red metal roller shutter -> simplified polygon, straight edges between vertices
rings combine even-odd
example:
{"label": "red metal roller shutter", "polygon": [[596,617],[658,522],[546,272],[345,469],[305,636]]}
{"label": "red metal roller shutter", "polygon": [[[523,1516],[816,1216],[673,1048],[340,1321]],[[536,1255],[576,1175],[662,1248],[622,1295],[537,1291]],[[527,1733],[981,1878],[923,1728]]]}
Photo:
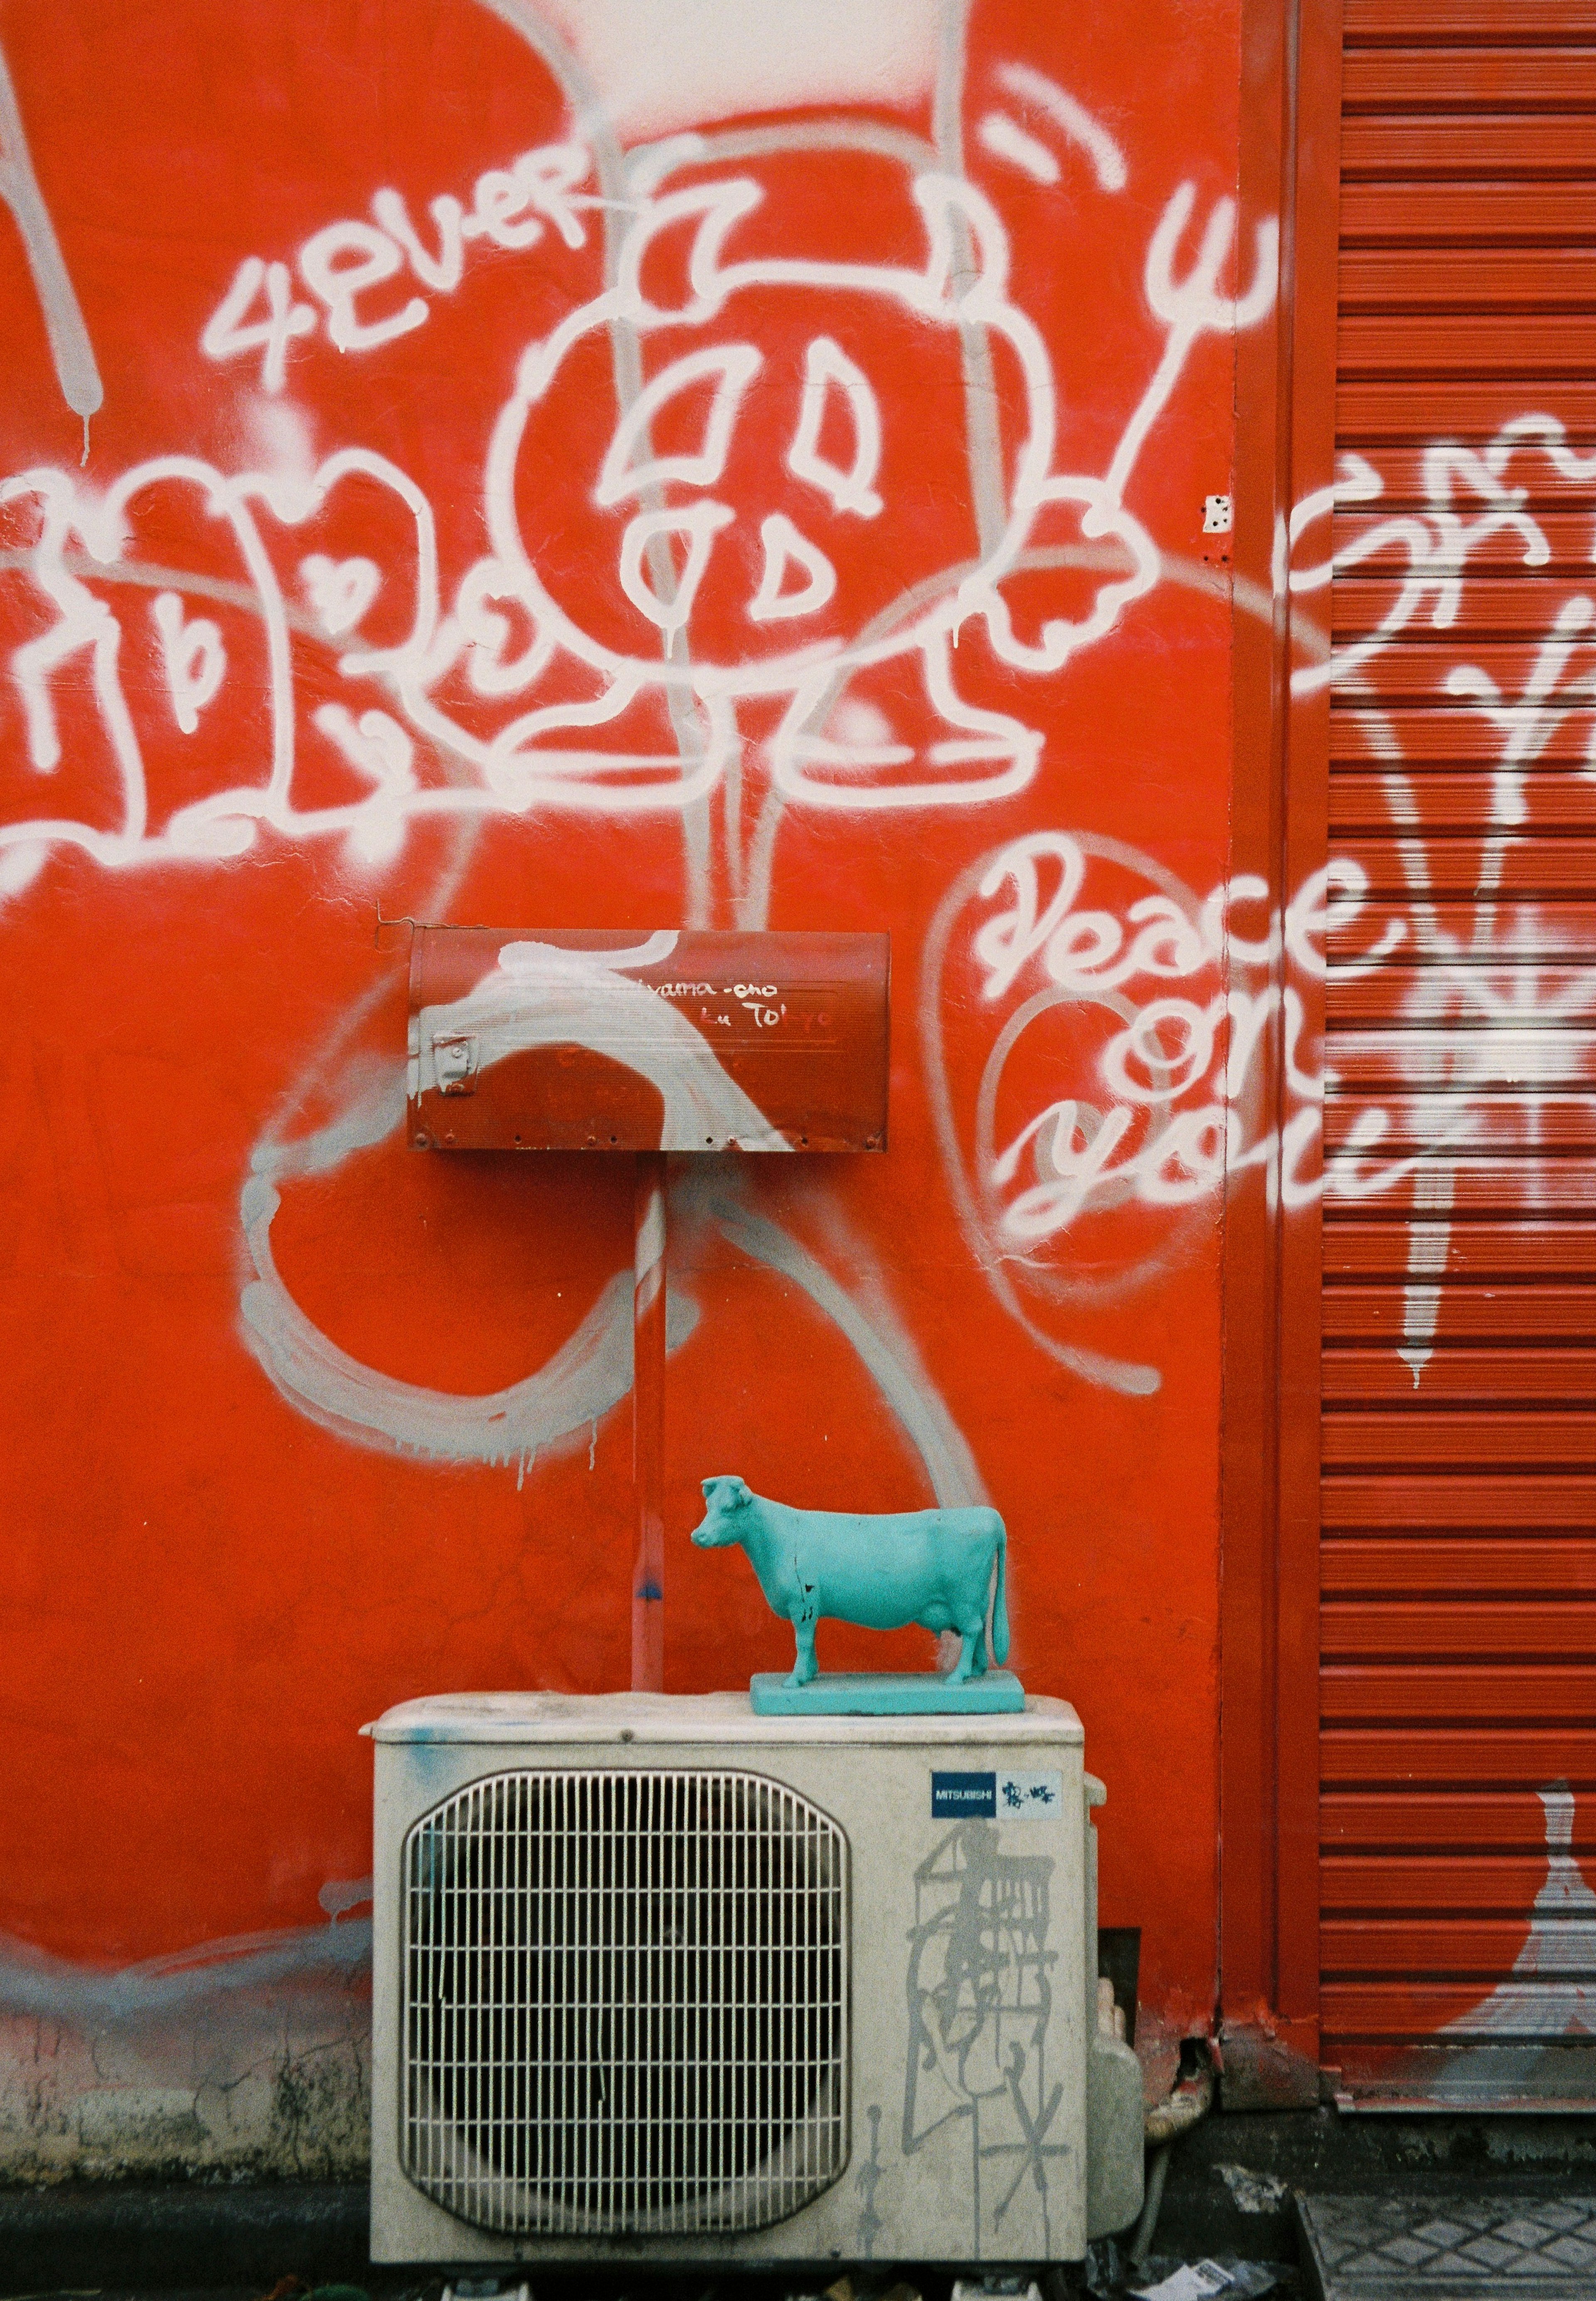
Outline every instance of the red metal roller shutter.
{"label": "red metal roller shutter", "polygon": [[1323,2058],[1359,2101],[1596,2102],[1596,0],[1347,0],[1343,90],[1330,853],[1355,866],[1334,901],[1327,997],[1323,1508]]}

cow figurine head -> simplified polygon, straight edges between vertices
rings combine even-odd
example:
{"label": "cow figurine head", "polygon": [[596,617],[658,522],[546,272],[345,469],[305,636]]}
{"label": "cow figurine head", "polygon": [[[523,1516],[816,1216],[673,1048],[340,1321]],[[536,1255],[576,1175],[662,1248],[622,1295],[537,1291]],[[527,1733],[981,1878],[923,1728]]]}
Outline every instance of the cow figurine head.
{"label": "cow figurine head", "polygon": [[694,1544],[703,1547],[719,1547],[738,1542],[741,1534],[741,1519],[754,1501],[751,1490],[740,1476],[718,1475],[706,1478],[701,1484],[706,1504],[706,1516],[690,1535]]}

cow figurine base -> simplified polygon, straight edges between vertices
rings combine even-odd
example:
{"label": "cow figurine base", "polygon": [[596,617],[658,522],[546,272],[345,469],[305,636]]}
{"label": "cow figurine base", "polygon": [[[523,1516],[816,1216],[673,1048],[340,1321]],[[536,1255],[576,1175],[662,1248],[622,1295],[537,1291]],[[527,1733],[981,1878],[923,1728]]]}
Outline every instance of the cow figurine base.
{"label": "cow figurine base", "polygon": [[[987,1714],[1024,1710],[1024,1692],[1011,1672],[987,1668],[989,1636],[992,1661],[1005,1662],[1010,1644],[1006,1595],[1006,1529],[997,1511],[982,1507],[874,1514],[797,1510],[756,1495],[740,1477],[722,1475],[703,1481],[706,1514],[691,1536],[698,1547],[741,1546],[773,1611],[792,1624],[797,1645],[794,1670],[784,1679],[772,1672],[755,1677],[749,1688],[753,1709],[765,1715],[841,1715]],[[952,1631],[961,1642],[957,1661],[948,1673],[820,1675],[815,1658],[815,1627],[822,1617],[887,1631],[915,1624],[938,1635]]]}
{"label": "cow figurine base", "polygon": [[1020,1680],[1007,1669],[990,1669],[960,1682],[935,1673],[819,1673],[808,1683],[795,1686],[789,1677],[774,1672],[756,1674],[750,1680],[750,1703],[755,1714],[776,1716],[887,1716],[942,1714],[986,1714],[1023,1711],[1026,1699]]}

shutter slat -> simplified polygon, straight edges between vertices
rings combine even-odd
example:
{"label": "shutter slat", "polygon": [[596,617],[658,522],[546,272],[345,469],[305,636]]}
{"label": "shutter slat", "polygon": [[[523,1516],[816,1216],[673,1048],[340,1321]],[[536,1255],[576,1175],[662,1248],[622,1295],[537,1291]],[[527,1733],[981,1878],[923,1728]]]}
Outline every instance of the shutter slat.
{"label": "shutter slat", "polygon": [[[1444,1267],[1432,1275],[1450,1281],[1494,1277],[1516,1279],[1596,1278],[1596,1224],[1458,1220],[1455,1196],[1447,1211]],[[1408,1275],[1411,1222],[1404,1212],[1379,1223],[1332,1218],[1324,1226],[1324,1267],[1327,1279],[1406,1278]],[[1590,1207],[1589,1166],[1580,1167],[1586,1209]],[[1500,1176],[1491,1177],[1500,1193]]]}
{"label": "shutter slat", "polygon": [[1342,103],[1347,116],[1433,108],[1451,114],[1475,105],[1491,111],[1524,110],[1538,115],[1558,112],[1586,113],[1596,107],[1589,50],[1576,46],[1452,44],[1433,40],[1411,46],[1383,46],[1367,51],[1349,44],[1343,64]]}
{"label": "shutter slat", "polygon": [[[1390,1475],[1328,1471],[1321,1480],[1323,1523],[1326,1531],[1433,1527],[1438,1530],[1562,1527],[1576,1533],[1596,1522],[1596,1476],[1553,1470],[1519,1476],[1483,1472],[1460,1468],[1455,1475],[1420,1475],[1405,1469]],[[1572,1637],[1569,1651],[1583,1651]],[[1596,1687],[1596,1669],[1588,1673]]]}
{"label": "shutter slat", "polygon": [[1542,181],[1564,176],[1590,178],[1596,174],[1596,119],[1577,112],[1406,114],[1399,108],[1347,115],[1342,123],[1342,167],[1344,178],[1373,181],[1432,177],[1454,179],[1460,203],[1471,180],[1517,177]]}
{"label": "shutter slat", "polygon": [[[1548,1343],[1556,1341],[1587,1343],[1596,1330],[1596,1288],[1545,1285],[1498,1287],[1447,1284],[1442,1302],[1437,1302],[1437,1328],[1451,1343]],[[1326,1284],[1321,1312],[1324,1335],[1329,1342],[1382,1343],[1392,1352],[1402,1348],[1409,1322],[1404,1288]]]}
{"label": "shutter slat", "polygon": [[1403,1467],[1412,1469],[1508,1468],[1521,1466],[1586,1469],[1596,1468],[1596,1415],[1478,1412],[1383,1412],[1372,1410],[1364,1413],[1339,1413],[1326,1418],[1324,1460],[1333,1468]]}
{"label": "shutter slat", "polygon": [[1596,0],[1537,0],[1532,14],[1521,0],[1449,0],[1443,19],[1439,17],[1435,0],[1344,0],[1344,40],[1349,52],[1375,42],[1415,43],[1435,38],[1440,22],[1449,45],[1473,39],[1519,43],[1596,40]]}
{"label": "shutter slat", "polygon": [[1432,378],[1486,372],[1522,381],[1519,407],[1528,410],[1556,380],[1589,375],[1596,347],[1596,314],[1469,313],[1441,315],[1396,310],[1380,314],[1359,312],[1341,314],[1337,329],[1338,364],[1346,377],[1395,377],[1419,372]]}
{"label": "shutter slat", "polygon": [[[1326,1978],[1333,1982],[1342,1976],[1408,1977],[1423,1985],[1449,1980],[1491,1983],[1525,1947],[1528,1929],[1522,1918],[1458,1920],[1374,1919],[1360,1915],[1356,1920],[1326,1922],[1322,1930],[1322,1963]],[[1585,1972],[1596,1980],[1596,1936],[1592,1936]]]}
{"label": "shutter slat", "polygon": [[[1423,1395],[1431,1402],[1596,1400],[1596,1349],[1523,1347],[1482,1350],[1446,1343],[1434,1348],[1422,1372]],[[1323,1391],[1326,1404],[1413,1398],[1416,1390],[1411,1368],[1390,1349],[1331,1347],[1323,1355]]]}
{"label": "shutter slat", "polygon": [[1415,312],[1440,305],[1475,314],[1503,308],[1586,307],[1596,299],[1596,249],[1497,247],[1478,242],[1458,247],[1345,251],[1341,257],[1339,292],[1343,311]]}
{"label": "shutter slat", "polygon": [[[1433,903],[1402,919],[1406,939],[1395,947],[1391,959],[1404,963],[1416,956],[1427,962],[1440,957],[1449,961],[1472,953],[1488,953],[1496,963],[1534,961],[1549,965],[1589,964],[1596,956],[1596,906],[1539,901],[1531,905]],[[1333,906],[1326,941],[1333,978],[1353,968],[1384,922],[1385,915],[1370,904],[1361,912]]]}
{"label": "shutter slat", "polygon": [[[1321,1800],[1321,1841],[1328,1853],[1345,1845],[1376,1854],[1433,1848],[1471,1856],[1488,1852],[1513,1852],[1539,1857],[1544,1850],[1544,1812],[1539,1799],[1532,1795],[1488,1791],[1328,1791]],[[1571,1849],[1580,1855],[1596,1854],[1596,1821],[1583,1801],[1576,1805]]]}
{"label": "shutter slat", "polygon": [[1345,1605],[1326,1602],[1322,1613],[1323,1650],[1329,1658],[1378,1657],[1395,1661],[1422,1657],[1518,1656],[1554,1660],[1573,1642],[1588,1648],[1596,1646],[1596,1603],[1571,1599],[1481,1601],[1430,1597],[1422,1600],[1361,1601]]}
{"label": "shutter slat", "polygon": [[[1521,828],[1532,833],[1596,833],[1596,782],[1575,769],[1532,774],[1516,779],[1515,787],[1522,811]],[[1496,777],[1487,773],[1460,773],[1428,769],[1415,793],[1425,826],[1444,832],[1474,831],[1487,816],[1497,792]],[[1396,811],[1406,804],[1406,794],[1394,791],[1387,777],[1377,772],[1358,774],[1348,771],[1332,776],[1329,818],[1333,834],[1394,831]]]}
{"label": "shutter slat", "polygon": [[[1488,441],[1500,427],[1525,413],[1529,403],[1523,381],[1450,375],[1364,380],[1348,375],[1338,378],[1335,414],[1338,446],[1367,451],[1384,442],[1422,446],[1449,436]],[[1558,383],[1557,413],[1570,439],[1588,439],[1596,424],[1596,384],[1565,378]]]}
{"label": "shutter slat", "polygon": [[1362,182],[1347,184],[1341,192],[1341,222],[1343,246],[1365,247],[1388,241],[1452,244],[1482,234],[1499,246],[1506,242],[1566,239],[1571,231],[1596,236],[1596,187],[1558,184],[1551,188],[1535,182],[1471,183],[1466,210],[1460,210],[1456,185],[1421,180],[1409,182]]}
{"label": "shutter slat", "polygon": [[[1486,1590],[1556,1594],[1573,1588],[1596,1594],[1596,1541],[1582,1535],[1554,1538],[1478,1536],[1464,1539],[1438,1536],[1403,1539],[1384,1533],[1377,1538],[1325,1537],[1323,1560],[1323,1588],[1329,1596],[1345,1596],[1358,1591],[1433,1593],[1441,1596]],[[1537,1806],[1537,1844],[1544,1832]],[[1596,1816],[1590,1825],[1596,1844]]]}
{"label": "shutter slat", "polygon": [[1474,1726],[1452,1727],[1427,1721],[1398,1728],[1328,1719],[1321,1741],[1321,1778],[1332,1792],[1340,1786],[1492,1786],[1522,1794],[1524,1785],[1562,1778],[1596,1792],[1596,1730],[1587,1719],[1559,1727],[1504,1725],[1483,1731]]}
{"label": "shutter slat", "polygon": [[1450,1000],[1452,1017],[1399,1029],[1343,1029],[1335,1035],[1334,1069],[1337,1093],[1380,1100],[1426,1086],[1468,1099],[1542,1084],[1557,1088],[1596,1081],[1596,1033],[1538,1025],[1523,1028],[1506,1021],[1492,1024],[1489,1007],[1475,1004],[1453,982]]}
{"label": "shutter slat", "polygon": [[1488,1722],[1584,1728],[1596,1711],[1596,1667],[1542,1664],[1532,1671],[1515,1665],[1486,1665],[1472,1662],[1456,1665],[1400,1663],[1326,1664],[1322,1673],[1322,1716],[1327,1720],[1361,1723],[1375,1721],[1421,1727],[1449,1720],[1477,1726]]}
{"label": "shutter slat", "polygon": [[[1499,2048],[1513,2042],[1514,2032],[1504,2035],[1499,2022],[1482,2015],[1482,1993],[1478,1982],[1348,1984],[1328,1983],[1322,1993],[1322,2019],[1344,2055],[1354,2043],[1376,2047],[1411,2043],[1415,2037],[1455,2046],[1468,2038]],[[1514,1983],[1523,2036],[1558,2035],[1555,2016],[1567,1988],[1559,1980],[1529,1979]],[[1433,2033],[1446,2027],[1452,2034],[1435,2039]],[[1471,2098],[1468,2105],[1476,2108],[1489,2104]]]}
{"label": "shutter slat", "polygon": [[[1333,1981],[1323,1989],[1323,2021],[1332,2023],[1340,2045],[1395,2046],[1416,2037],[1458,2050],[1471,2042],[1500,2048],[1520,2038],[1560,2038],[1559,2012],[1568,2003],[1568,1984],[1560,1977],[1513,1977],[1508,2007],[1475,1981],[1389,1981],[1389,1985],[1362,1981]],[[1488,2102],[1467,2096],[1468,2108],[1488,2108]],[[1516,2026],[1503,2029],[1509,2005]],[[1451,2106],[1458,2105],[1458,2092],[1451,2092]],[[1439,2029],[1448,2029],[1445,2038],[1432,2037]],[[1552,2099],[1562,2097],[1552,2084]],[[1443,2074],[1456,2081],[1456,2070]]]}
{"label": "shutter slat", "polygon": [[[1327,1095],[1324,1120],[1326,1151],[1358,1154],[1362,1183],[1337,1181],[1336,1192],[1390,1188],[1381,1178],[1391,1161],[1415,1155],[1449,1161],[1475,1154],[1503,1158],[1510,1154],[1596,1156],[1596,1109],[1591,1095],[1434,1093],[1389,1098],[1378,1107],[1385,1124],[1377,1142],[1377,1162],[1360,1132],[1369,1106],[1360,1098]],[[1581,1317],[1592,1317],[1588,1298],[1581,1296]],[[1596,1322],[1583,1331],[1596,1336]]]}
{"label": "shutter slat", "polygon": [[[1471,559],[1467,573],[1458,584],[1456,596],[1446,596],[1445,651],[1454,656],[1460,646],[1501,638],[1513,642],[1520,632],[1533,633],[1537,645],[1568,598],[1596,590],[1596,575],[1588,556],[1558,572],[1530,573],[1525,564],[1525,544],[1517,536],[1512,537],[1500,575],[1495,579]],[[1375,581],[1340,580],[1333,587],[1333,637],[1339,642],[1353,645],[1382,629],[1391,615],[1393,579],[1400,587],[1408,582],[1414,558],[1405,545],[1391,551]],[[1429,582],[1427,596],[1408,626],[1410,640],[1432,654],[1437,651],[1435,610],[1441,598],[1434,578],[1424,578],[1421,569],[1412,579]],[[1425,666],[1427,653],[1415,657],[1416,667]]]}

